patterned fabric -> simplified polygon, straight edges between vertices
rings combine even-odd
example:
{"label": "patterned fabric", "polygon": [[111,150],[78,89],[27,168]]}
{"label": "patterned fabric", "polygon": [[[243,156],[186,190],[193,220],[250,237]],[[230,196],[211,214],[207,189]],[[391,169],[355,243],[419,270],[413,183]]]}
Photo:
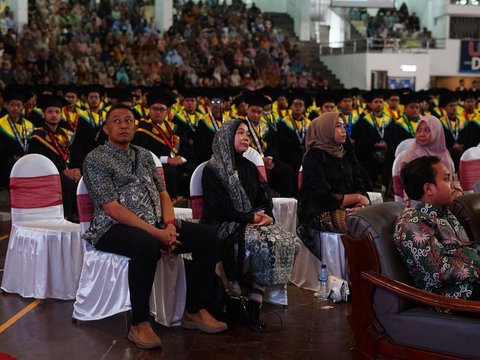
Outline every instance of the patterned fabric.
{"label": "patterned fabric", "polygon": [[474,244],[470,242],[464,229],[454,215],[446,208],[437,208],[429,204],[415,201],[411,201],[410,207],[406,207],[397,220],[395,226],[394,241],[401,256],[407,265],[417,287],[438,294],[459,299],[467,299],[472,295],[473,283],[478,281],[480,274],[480,257]]}
{"label": "patterned fabric", "polygon": [[250,255],[250,266],[253,278],[257,284],[264,286],[288,283],[292,271],[296,253],[299,249],[299,243],[294,235],[277,225],[271,225],[269,226],[257,227],[247,226],[245,232],[245,249]]}
{"label": "patterned fabric", "polygon": [[143,220],[153,225],[161,218],[160,192],[165,190],[162,180],[156,169],[152,154],[147,150],[133,145],[126,151],[118,149],[106,142],[105,144],[96,148],[86,157],[83,169],[85,183],[94,205],[94,217],[89,228],[82,237],[95,245],[104,233],[116,222],[103,211],[102,206],[115,200],[127,208]]}

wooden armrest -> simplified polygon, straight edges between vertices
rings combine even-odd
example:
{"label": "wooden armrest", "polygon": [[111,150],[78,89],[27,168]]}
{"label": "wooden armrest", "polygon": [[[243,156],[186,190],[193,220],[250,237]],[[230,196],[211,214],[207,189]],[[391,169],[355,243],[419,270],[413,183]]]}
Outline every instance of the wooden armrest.
{"label": "wooden armrest", "polygon": [[363,271],[361,274],[362,278],[374,285],[421,304],[438,308],[474,313],[480,313],[480,301],[465,300],[455,299],[421,290],[396,280],[391,279],[372,271]]}

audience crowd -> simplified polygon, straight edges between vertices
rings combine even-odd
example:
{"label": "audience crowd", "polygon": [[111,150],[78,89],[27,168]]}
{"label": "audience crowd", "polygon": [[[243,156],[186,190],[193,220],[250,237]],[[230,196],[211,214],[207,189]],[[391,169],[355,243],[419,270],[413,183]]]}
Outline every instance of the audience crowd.
{"label": "audience crowd", "polygon": [[19,30],[8,6],[4,11],[0,24],[2,35],[1,48],[0,84],[2,88],[12,83],[22,84],[101,84],[107,88],[131,85],[152,85],[161,84],[203,87],[228,86],[241,87],[252,90],[266,85],[275,86],[308,86],[304,78],[308,70],[299,50],[281,30],[253,4],[249,9],[242,2],[234,1],[232,5],[220,4],[211,5],[189,2],[175,7],[174,24],[168,31],[162,32],[156,26],[153,16],[153,5],[142,1],[119,2],[112,6],[110,1],[91,2],[55,1],[39,0],[29,16],[29,22]]}

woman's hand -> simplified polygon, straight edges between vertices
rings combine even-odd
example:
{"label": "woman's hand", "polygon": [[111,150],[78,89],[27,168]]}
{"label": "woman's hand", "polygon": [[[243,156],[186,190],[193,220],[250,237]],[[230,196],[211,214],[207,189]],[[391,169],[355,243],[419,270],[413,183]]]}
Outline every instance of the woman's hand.
{"label": "woman's hand", "polygon": [[273,224],[273,219],[262,211],[260,212],[256,212],[254,215],[254,217],[252,225],[255,226],[267,226]]}
{"label": "woman's hand", "polygon": [[355,203],[355,207],[360,206],[360,207],[365,206],[366,206],[370,205],[370,201],[368,197],[361,194],[359,194],[358,200],[356,204]]}

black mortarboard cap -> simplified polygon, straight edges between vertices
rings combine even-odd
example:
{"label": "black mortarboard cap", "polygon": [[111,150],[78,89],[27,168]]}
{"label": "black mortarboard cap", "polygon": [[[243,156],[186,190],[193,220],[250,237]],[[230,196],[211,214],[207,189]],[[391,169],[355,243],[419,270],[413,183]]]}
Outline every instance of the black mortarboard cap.
{"label": "black mortarboard cap", "polygon": [[15,85],[8,85],[2,92],[3,97],[6,103],[12,100],[18,100],[24,102],[27,100],[27,97],[25,89]]}
{"label": "black mortarboard cap", "polygon": [[420,99],[419,95],[414,92],[411,92],[400,96],[400,103],[405,106],[406,106],[412,103],[417,103],[417,105],[420,101]]}
{"label": "black mortarboard cap", "polygon": [[478,94],[477,96],[476,92],[468,91],[462,91],[460,95],[461,99],[463,100],[472,99],[477,100]]}
{"label": "black mortarboard cap", "polygon": [[365,93],[364,97],[366,102],[368,103],[373,101],[373,100],[378,98],[385,99],[384,92],[378,90],[374,90],[366,93]]}
{"label": "black mortarboard cap", "polygon": [[442,108],[447,106],[449,104],[458,101],[458,96],[453,93],[449,91],[450,92],[446,92],[440,95],[439,100],[438,106]]}
{"label": "black mortarboard cap", "polygon": [[119,89],[117,92],[116,98],[118,103],[127,102],[133,102],[133,96],[129,89]]}
{"label": "black mortarboard cap", "polygon": [[338,103],[344,99],[352,99],[353,101],[354,92],[348,89],[340,89],[333,92],[336,102],[337,103]]}
{"label": "black mortarboard cap", "polygon": [[335,95],[333,91],[324,90],[320,90],[315,93],[315,100],[317,107],[321,107],[322,106],[326,103],[336,103],[336,100]]}
{"label": "black mortarboard cap", "polygon": [[245,99],[243,95],[238,95],[240,96],[235,97],[233,101],[233,104],[237,107],[243,102],[245,102]]}
{"label": "black mortarboard cap", "polygon": [[155,88],[157,89],[153,89],[146,95],[147,101],[147,105],[150,106],[157,103],[163,104],[168,107],[169,107],[176,103],[176,99],[174,95],[169,91],[163,88]]}
{"label": "black mortarboard cap", "polygon": [[38,96],[37,101],[37,106],[43,110],[48,109],[46,108],[53,107],[62,108],[70,103],[63,97],[58,95],[48,94],[42,94]]}
{"label": "black mortarboard cap", "polygon": [[[180,93],[183,97],[184,98],[197,98],[199,94],[197,90],[195,89],[184,89],[180,91]],[[210,97],[207,93],[206,96]]]}
{"label": "black mortarboard cap", "polygon": [[80,96],[80,92],[78,87],[74,85],[67,85],[65,86],[64,86],[62,90],[63,90],[63,94],[70,93],[75,93],[77,96],[78,97]]}
{"label": "black mortarboard cap", "polygon": [[88,85],[83,88],[83,95],[84,93],[87,97],[89,93],[98,93],[102,98],[105,92],[105,88],[101,85],[95,84],[91,84],[93,85]]}
{"label": "black mortarboard cap", "polygon": [[263,107],[271,103],[272,101],[264,95],[258,92],[252,92],[254,93],[249,93],[244,95],[245,102],[250,106],[258,106]]}

